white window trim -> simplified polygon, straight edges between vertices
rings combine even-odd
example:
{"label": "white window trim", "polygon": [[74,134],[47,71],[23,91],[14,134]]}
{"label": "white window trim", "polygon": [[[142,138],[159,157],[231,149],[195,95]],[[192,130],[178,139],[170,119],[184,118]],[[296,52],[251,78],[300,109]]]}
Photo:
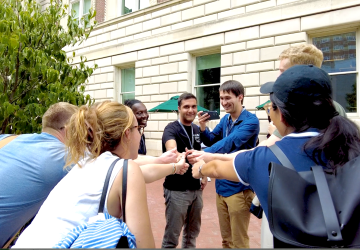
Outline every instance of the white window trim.
{"label": "white window trim", "polygon": [[360,74],[359,70],[360,58],[360,33],[359,28],[335,29],[336,28],[323,32],[314,32],[310,35],[308,37],[308,43],[313,44],[312,40],[316,37],[317,37],[340,34],[340,33],[355,32],[356,40],[356,71],[339,72],[333,73],[329,73],[330,77],[332,75],[338,75],[351,74],[356,73],[356,80],[357,84],[356,88],[357,100],[357,112],[351,113],[346,113],[349,118],[359,118],[360,116]]}
{"label": "white window trim", "polygon": [[[192,91],[191,91],[193,95],[197,96],[197,88],[207,87],[212,86],[219,86],[220,88],[221,82],[217,83],[202,85],[196,85],[196,76],[197,72],[196,63],[196,58],[199,57],[214,54],[219,54],[219,52],[221,57],[221,51],[212,49],[213,50],[203,51],[199,52],[191,55],[191,60],[190,58],[191,66],[191,71],[192,69],[191,75],[192,87]],[[220,113],[223,109],[223,108],[221,104],[220,105]],[[222,68],[220,64],[220,73]],[[221,79],[221,73],[220,75],[220,81]]]}
{"label": "white window trim", "polygon": [[[118,16],[126,15],[124,13],[123,15],[125,4],[125,0],[118,0],[118,5],[119,3],[118,10]],[[131,13],[135,12],[136,11],[140,10],[140,0],[131,0],[136,2],[135,3],[134,9]]]}
{"label": "white window trim", "polygon": [[[70,14],[72,10],[72,5],[78,2],[79,2],[79,16],[78,14],[79,18],[78,16],[79,20],[79,26],[81,27],[84,25],[81,23],[81,19],[84,15],[83,11],[84,1],[84,0],[72,0],[74,1],[70,1]],[[92,0],[90,5],[91,7],[92,5]]]}
{"label": "white window trim", "polygon": [[[122,92],[122,70],[124,69],[135,68],[135,65],[125,65],[127,66],[119,67],[115,67],[114,73],[115,72],[114,90],[115,90],[114,100],[120,103],[123,103],[123,94],[127,94],[134,93],[135,96],[135,89],[134,91],[126,92]],[[135,83],[134,81],[134,86],[136,87]],[[135,80],[136,82],[136,79]]]}

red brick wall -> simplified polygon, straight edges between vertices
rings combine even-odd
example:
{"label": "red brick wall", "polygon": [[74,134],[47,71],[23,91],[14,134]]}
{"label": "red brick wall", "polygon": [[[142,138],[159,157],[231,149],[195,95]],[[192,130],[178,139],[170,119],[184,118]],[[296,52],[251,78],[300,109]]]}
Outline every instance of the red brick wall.
{"label": "red brick wall", "polygon": [[95,0],[95,5],[96,15],[95,20],[99,23],[103,22],[105,19],[106,2],[106,0]]}

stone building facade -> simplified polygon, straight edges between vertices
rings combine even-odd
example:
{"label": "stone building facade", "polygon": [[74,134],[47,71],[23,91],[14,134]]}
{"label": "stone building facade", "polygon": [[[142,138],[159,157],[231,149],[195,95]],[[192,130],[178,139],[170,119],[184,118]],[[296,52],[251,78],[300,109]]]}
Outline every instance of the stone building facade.
{"label": "stone building facade", "polygon": [[[255,107],[268,100],[268,96],[261,95],[259,89],[262,84],[277,79],[279,65],[278,56],[284,49],[297,44],[306,42],[316,44],[324,53],[325,58],[323,68],[330,73],[333,81],[334,98],[346,108],[349,117],[357,122],[359,118],[358,58],[360,17],[360,0],[189,0],[149,1],[147,7],[124,15],[120,5],[124,6],[124,0],[106,0],[104,21],[97,25],[87,41],[79,46],[64,48],[70,57],[75,51],[74,63],[78,62],[80,56],[86,56],[89,65],[97,64],[98,68],[88,82],[85,92],[99,101],[110,99],[122,102],[127,98],[134,97],[142,101],[150,109],[176,95],[186,92],[193,92],[199,99],[199,104],[225,115],[219,103],[218,86],[226,80],[232,79],[240,81],[245,87],[245,108],[256,114],[260,120],[260,140],[264,139],[267,132],[268,119],[264,111],[257,111]],[[169,121],[177,120],[177,115],[173,113],[151,113],[147,128],[145,130],[148,153],[157,156],[161,151],[161,142],[162,132]],[[214,127],[217,123],[212,121],[209,127]],[[97,0],[91,0],[94,7]]]}

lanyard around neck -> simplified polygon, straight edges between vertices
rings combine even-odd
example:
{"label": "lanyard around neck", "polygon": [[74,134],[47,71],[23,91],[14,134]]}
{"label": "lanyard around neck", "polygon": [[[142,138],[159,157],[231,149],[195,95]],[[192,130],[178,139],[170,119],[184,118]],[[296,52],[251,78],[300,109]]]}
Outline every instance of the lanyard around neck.
{"label": "lanyard around neck", "polygon": [[194,137],[193,128],[191,125],[192,139],[191,141],[190,138],[182,123],[181,123],[179,119],[178,121],[180,125],[184,131],[188,139],[191,146],[191,149],[193,149],[194,141]]}

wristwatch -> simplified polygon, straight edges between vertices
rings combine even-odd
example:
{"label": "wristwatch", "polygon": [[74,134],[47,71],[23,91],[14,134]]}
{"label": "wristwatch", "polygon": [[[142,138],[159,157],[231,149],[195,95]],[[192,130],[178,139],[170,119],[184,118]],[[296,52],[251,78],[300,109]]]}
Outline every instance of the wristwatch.
{"label": "wristwatch", "polygon": [[201,172],[201,170],[204,164],[202,164],[201,166],[200,164],[199,171],[200,177],[204,177],[204,176]]}

